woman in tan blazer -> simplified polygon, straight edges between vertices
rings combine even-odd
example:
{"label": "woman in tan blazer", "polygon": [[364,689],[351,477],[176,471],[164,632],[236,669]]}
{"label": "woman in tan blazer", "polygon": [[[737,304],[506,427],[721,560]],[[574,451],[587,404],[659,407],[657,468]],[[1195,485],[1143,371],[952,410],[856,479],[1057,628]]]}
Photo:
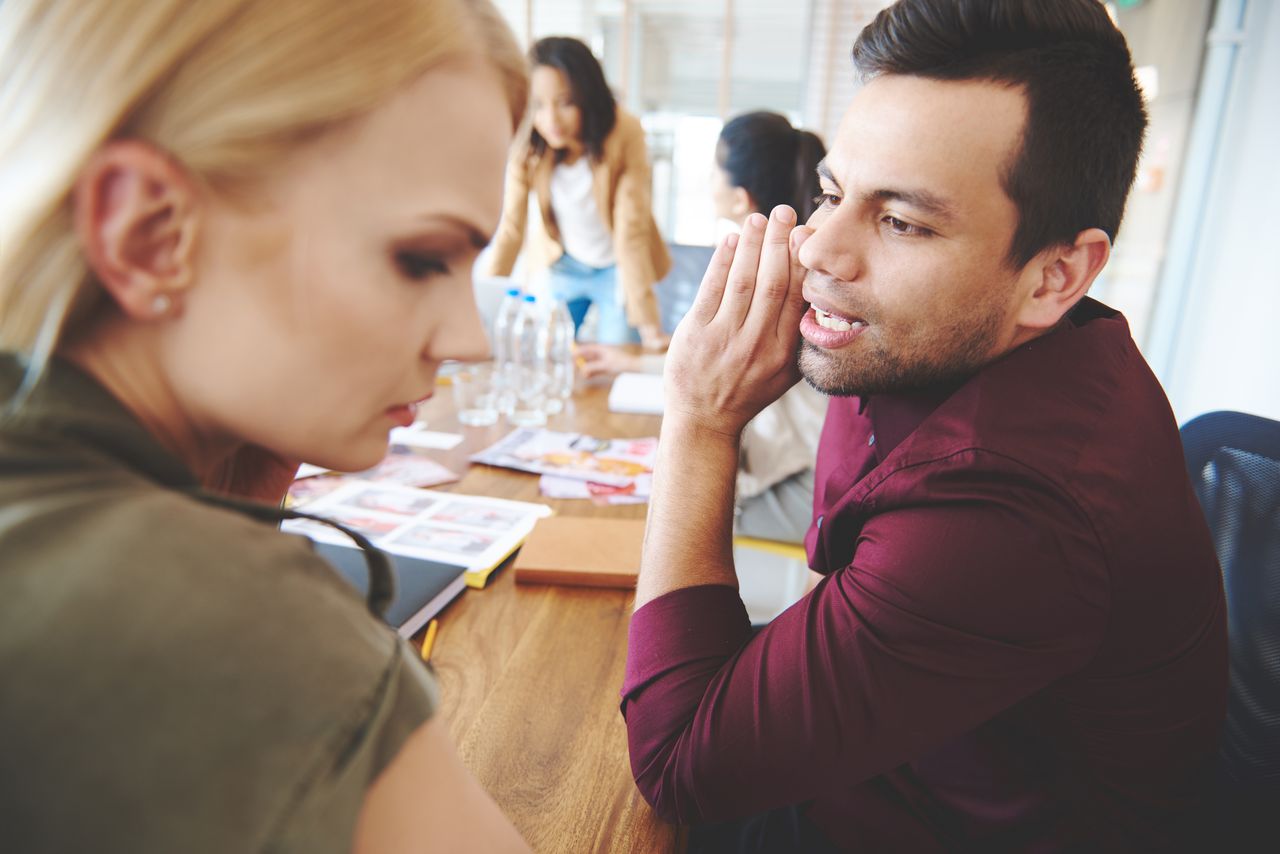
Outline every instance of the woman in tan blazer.
{"label": "woman in tan blazer", "polygon": [[643,129],[637,119],[618,107],[598,62],[587,46],[574,38],[552,37],[539,40],[531,50],[531,120],[528,135],[516,142],[508,165],[503,214],[494,245],[491,274],[508,276],[524,242],[529,191],[534,190],[542,217],[531,226],[525,261],[537,272],[545,272],[552,297],[569,302],[578,326],[589,304],[595,304],[598,314],[597,341],[616,344],[635,340],[636,330],[647,349],[664,349],[668,338],[662,332],[653,285],[671,269],[670,255],[652,217],[650,171]]}

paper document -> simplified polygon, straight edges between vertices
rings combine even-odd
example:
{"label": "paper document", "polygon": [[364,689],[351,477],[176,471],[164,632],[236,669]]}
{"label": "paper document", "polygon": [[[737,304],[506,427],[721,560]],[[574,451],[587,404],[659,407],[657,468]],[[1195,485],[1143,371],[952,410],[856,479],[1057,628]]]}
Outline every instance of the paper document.
{"label": "paper document", "polygon": [[652,475],[657,443],[656,437],[629,439],[599,439],[582,434],[551,431],[543,429],[517,429],[494,445],[472,456],[474,462],[541,474],[546,474],[621,487],[631,486],[641,476]]}
{"label": "paper document", "polygon": [[618,375],[612,384],[608,398],[609,411],[620,413],[662,415],[664,403],[662,377],[658,374],[636,373],[625,372]]}
{"label": "paper document", "polygon": [[411,427],[394,427],[390,434],[390,441],[394,444],[404,445],[421,448],[447,450],[451,449],[463,441],[462,434],[450,433],[420,429],[418,424]]}
{"label": "paper document", "polygon": [[458,474],[410,447],[402,445],[392,445],[388,450],[387,456],[374,468],[351,474],[338,473],[317,466],[306,464],[300,468],[289,491],[290,506],[298,509],[308,500],[331,491],[347,479],[382,482],[422,488],[435,486],[460,480]]}
{"label": "paper document", "polygon": [[540,493],[543,497],[558,499],[591,499],[595,504],[609,505],[647,503],[651,491],[652,475],[639,475],[630,485],[618,486],[577,479],[545,474],[539,480]]}
{"label": "paper document", "polygon": [[[330,519],[367,536],[375,545],[388,552],[456,565],[471,570],[486,570],[498,565],[522,543],[538,519],[551,515],[550,507],[540,504],[431,491],[388,484],[348,479],[340,487],[305,504],[304,512]],[[350,546],[352,541],[334,529],[306,519],[285,521],[280,529],[305,535],[317,541]]]}

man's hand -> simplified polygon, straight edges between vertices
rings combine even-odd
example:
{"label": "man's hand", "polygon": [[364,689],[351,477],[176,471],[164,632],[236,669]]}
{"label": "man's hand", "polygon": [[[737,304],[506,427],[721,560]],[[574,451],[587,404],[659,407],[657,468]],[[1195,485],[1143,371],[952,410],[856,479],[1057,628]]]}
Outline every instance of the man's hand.
{"label": "man's hand", "polygon": [[800,320],[805,310],[802,287],[805,271],[796,258],[801,244],[812,232],[806,227],[796,228],[796,213],[786,205],[775,208],[770,219],[754,213],[744,225],[741,236],[730,235],[714,252],[694,303],[673,336],[665,367],[666,417],[684,418],[711,430],[736,437],[751,418],[791,387],[800,378],[796,362]]}
{"label": "man's hand", "polygon": [[653,477],[648,521],[635,602],[636,609],[671,591],[699,585],[737,585],[732,548],[733,501],[741,431],[748,421],[795,382],[799,322],[806,306],[801,295],[804,271],[795,259],[801,242],[812,232],[795,226],[795,212],[781,205],[768,222],[759,213],[748,219],[740,239],[733,236],[715,251],[693,306],[676,331],[667,357],[664,382],[666,401]]}

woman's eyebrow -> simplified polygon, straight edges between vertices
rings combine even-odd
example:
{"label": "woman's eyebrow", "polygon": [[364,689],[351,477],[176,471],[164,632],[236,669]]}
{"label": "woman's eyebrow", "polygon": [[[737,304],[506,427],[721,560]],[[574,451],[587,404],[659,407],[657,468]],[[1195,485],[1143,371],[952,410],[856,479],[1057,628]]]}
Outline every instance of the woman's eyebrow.
{"label": "woman's eyebrow", "polygon": [[420,222],[427,225],[433,225],[461,232],[472,246],[477,249],[484,249],[492,240],[492,236],[471,223],[452,215],[446,214],[429,214],[420,218]]}

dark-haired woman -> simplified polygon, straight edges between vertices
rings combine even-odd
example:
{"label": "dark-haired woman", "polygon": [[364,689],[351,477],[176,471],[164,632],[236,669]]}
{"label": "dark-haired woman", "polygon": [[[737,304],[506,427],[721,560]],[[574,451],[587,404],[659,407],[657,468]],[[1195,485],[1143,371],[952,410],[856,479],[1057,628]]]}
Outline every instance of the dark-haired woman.
{"label": "dark-haired woman", "polygon": [[550,37],[536,42],[531,50],[531,126],[527,138],[516,141],[508,167],[503,216],[494,244],[491,268],[493,275],[509,275],[524,242],[529,191],[535,191],[542,219],[531,227],[525,260],[535,272],[546,271],[551,295],[571,304],[578,325],[590,304],[597,308],[597,341],[616,344],[636,341],[636,333],[647,349],[664,350],[667,340],[661,329],[653,285],[670,270],[671,259],[651,212],[650,170],[643,130],[638,120],[618,107],[600,65],[587,46],[574,38]]}
{"label": "dark-haired woman", "polygon": [[826,151],[821,139],[813,132],[793,127],[785,116],[773,112],[759,111],[737,116],[725,124],[719,136],[716,151],[716,166],[712,175],[712,194],[717,216],[730,220],[740,226],[750,214],[757,211],[767,215],[779,204],[788,204],[796,210],[799,222],[805,222],[816,208],[816,198],[821,192],[816,170]]}
{"label": "dark-haired woman", "polygon": [[[811,521],[816,449],[827,407],[827,398],[801,382],[757,415],[744,429],[736,488],[735,531],[742,535],[795,543],[802,542]],[[717,215],[740,227],[752,213],[768,214],[776,205],[787,204],[793,207],[802,223],[812,214],[820,188],[815,169],[826,153],[822,141],[814,133],[793,127],[785,116],[769,112],[753,112],[731,119],[720,132],[712,178],[712,193]],[[662,357],[638,357],[618,348],[587,345],[580,349],[585,376],[626,371],[662,371]]]}

